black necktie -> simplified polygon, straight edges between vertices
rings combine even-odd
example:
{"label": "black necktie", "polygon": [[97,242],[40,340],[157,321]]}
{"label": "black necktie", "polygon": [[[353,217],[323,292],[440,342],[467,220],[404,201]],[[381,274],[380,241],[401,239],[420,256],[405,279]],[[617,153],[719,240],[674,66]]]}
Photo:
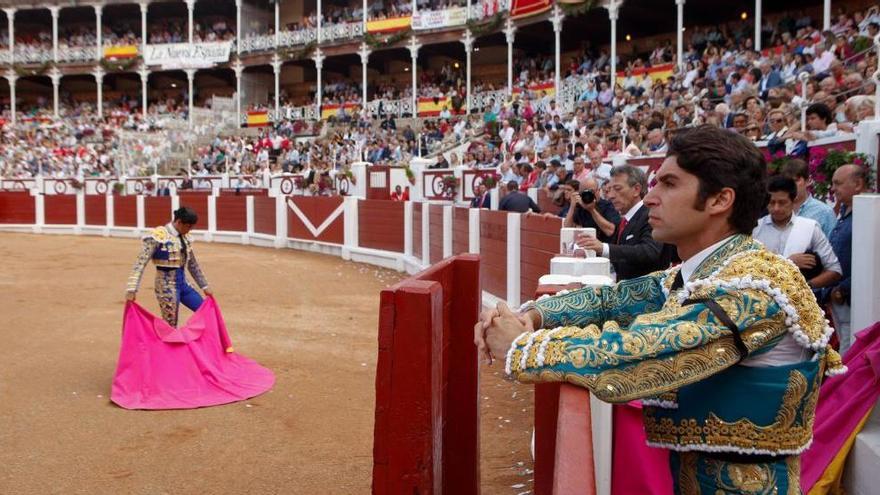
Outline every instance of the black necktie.
{"label": "black necktie", "polygon": [[677,273],[675,278],[671,287],[671,290],[678,290],[683,288],[683,278],[681,273],[681,269]]}

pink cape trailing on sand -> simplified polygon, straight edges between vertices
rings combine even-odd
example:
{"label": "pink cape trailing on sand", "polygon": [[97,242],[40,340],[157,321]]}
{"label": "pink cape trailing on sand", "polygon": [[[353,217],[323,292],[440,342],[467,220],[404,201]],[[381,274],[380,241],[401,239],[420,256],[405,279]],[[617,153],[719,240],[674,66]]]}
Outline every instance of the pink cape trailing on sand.
{"label": "pink cape trailing on sand", "polygon": [[251,398],[269,390],[274,384],[274,373],[249,359],[232,351],[231,344],[221,312],[213,297],[209,297],[181,328],[173,328],[160,318],[153,315],[135,302],[128,302],[125,307],[122,337],[118,363],[112,386],[111,401],[126,409],[184,409],[218,405]]}

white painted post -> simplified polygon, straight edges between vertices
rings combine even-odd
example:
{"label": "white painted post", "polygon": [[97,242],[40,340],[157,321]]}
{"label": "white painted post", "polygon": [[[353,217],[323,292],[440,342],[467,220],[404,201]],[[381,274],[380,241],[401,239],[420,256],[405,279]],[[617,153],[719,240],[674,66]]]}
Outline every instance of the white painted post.
{"label": "white painted post", "polygon": [[103,79],[105,75],[105,71],[98,65],[92,73],[95,79],[96,83],[96,113],[100,118],[103,114]]}
{"label": "white painted post", "polygon": [[146,119],[148,115],[148,90],[149,72],[146,68],[142,68],[139,73],[141,78],[142,86],[142,110],[143,118]]}
{"label": "white painted post", "polygon": [[188,43],[191,44],[194,42],[194,12],[195,0],[185,0],[187,5],[188,13]]}
{"label": "white painted post", "polygon": [[[461,41],[464,45],[466,58],[466,114],[470,116],[472,103],[472,55],[475,39],[469,29],[467,29],[464,36]],[[468,15],[470,15],[470,6],[468,6]]]}
{"label": "white painted post", "polygon": [[35,224],[33,227],[33,232],[38,234],[42,232],[42,228],[45,224],[45,196],[40,192],[36,192],[35,197]]}
{"label": "white painted post", "polygon": [[205,239],[208,243],[213,241],[214,235],[217,231],[217,218],[216,197],[214,194],[207,196],[208,222],[208,228],[205,234]]}
{"label": "white painted post", "polygon": [[350,255],[347,250],[359,247],[359,221],[358,198],[348,196],[343,198],[344,204],[344,246],[343,259],[350,259]]}
{"label": "white painted post", "polygon": [[242,0],[235,0],[236,8],[236,54],[240,56],[241,52],[242,32],[241,12]]}
{"label": "white painted post", "polygon": [[56,6],[48,6],[52,19],[52,39],[53,61],[56,65],[59,61],[58,52],[58,22],[60,11],[60,7]]}
{"label": "white painted post", "polygon": [[453,255],[453,206],[449,205],[443,205],[443,258],[447,258]]}
{"label": "white painted post", "polygon": [[255,200],[253,195],[247,195],[246,198],[246,231],[249,236],[255,234]]}
{"label": "white painted post", "polygon": [[852,266],[859,268],[852,270],[851,286],[857,289],[851,291],[851,331],[854,333],[867,327],[880,320],[880,286],[876,282],[876,277],[880,270],[880,210],[880,194],[860,194],[853,199],[852,257]]}
{"label": "white painted post", "polygon": [[422,225],[421,239],[422,247],[422,266],[430,266],[430,218],[429,214],[432,204],[425,202],[422,206],[422,219],[421,217]]}
{"label": "white painted post", "polygon": [[176,188],[174,188],[174,190],[175,194],[170,195],[171,199],[171,211],[169,221],[173,221],[173,212],[180,208],[180,198],[176,193]]}
{"label": "white painted post", "polygon": [[519,307],[521,298],[520,290],[521,286],[520,275],[521,268],[520,264],[521,250],[521,244],[520,240],[521,214],[517,213],[508,213],[507,218],[507,271],[506,275],[507,281],[507,292],[506,297],[508,305],[513,308]]}
{"label": "white painted post", "polygon": [[503,185],[499,184],[490,194],[490,209],[495,210],[499,209],[500,198]]}
{"label": "white painted post", "polygon": [[137,223],[136,223],[138,231],[141,231],[145,229],[145,197],[139,193],[136,197],[136,203]]}
{"label": "white painted post", "polygon": [[187,76],[188,86],[188,121],[191,128],[194,121],[193,117],[194,99],[194,78],[196,71],[195,69],[186,69],[185,72]]}
{"label": "white painted post", "polygon": [[553,26],[555,42],[555,77],[554,81],[555,97],[558,102],[561,95],[561,33],[564,17],[565,17],[558,5],[554,5],[553,12],[551,19],[550,20]]}
{"label": "white painted post", "polygon": [[824,0],[823,5],[823,31],[830,30],[831,26],[831,0]]}
{"label": "white painted post", "polygon": [[413,223],[412,219],[413,213],[413,201],[406,201],[404,204],[404,253],[405,257],[411,257],[413,253]]}
{"label": "white painted post", "polygon": [[362,42],[358,53],[360,56],[362,67],[362,108],[366,109],[367,99],[368,64],[369,58],[371,52],[367,44]]}
{"label": "white painted post", "polygon": [[480,209],[476,208],[471,208],[469,211],[469,228],[468,249],[469,253],[479,254],[480,250]]}
{"label": "white painted post", "polygon": [[96,20],[96,52],[95,59],[100,60],[103,58],[102,18],[103,5],[98,4],[93,6],[95,12]]}
{"label": "white painted post", "polygon": [[144,0],[140,2],[141,18],[141,51],[140,55],[145,58],[146,54],[146,48],[148,39],[148,35],[147,18],[149,6],[149,0]]}
{"label": "white painted post", "polygon": [[53,114],[56,119],[60,117],[60,82],[62,77],[62,73],[60,71],[57,66],[52,68],[49,75],[52,83],[53,89]]}
{"label": "white painted post", "polygon": [[276,198],[276,231],[274,244],[276,248],[282,248],[286,246],[288,229],[288,216],[287,197],[283,195],[278,195]]}
{"label": "white painted post", "polygon": [[85,184],[82,189],[78,190],[76,193],[76,200],[77,222],[74,232],[78,234],[81,233],[82,229],[86,222],[85,201]]}
{"label": "white painted post", "polygon": [[[412,78],[412,118],[418,118],[418,104],[417,81],[417,66],[418,52],[422,45],[418,41],[413,35],[408,46],[411,56],[411,60],[412,68],[411,66]],[[418,149],[421,149],[420,145]]]}
{"label": "white painted post", "polygon": [[16,102],[16,82],[18,77],[16,73],[11,69],[9,69],[4,77],[7,79],[10,90],[10,119],[12,124],[15,125],[17,121]]}
{"label": "white painted post", "polygon": [[109,234],[109,229],[113,228],[115,224],[114,206],[114,202],[115,196],[112,194],[107,194],[105,197],[105,213],[106,217],[105,232],[105,236]]}
{"label": "white painted post", "polygon": [[280,122],[280,82],[282,63],[277,53],[273,54],[272,64],[274,75],[274,112],[275,118],[274,122],[276,123]]}

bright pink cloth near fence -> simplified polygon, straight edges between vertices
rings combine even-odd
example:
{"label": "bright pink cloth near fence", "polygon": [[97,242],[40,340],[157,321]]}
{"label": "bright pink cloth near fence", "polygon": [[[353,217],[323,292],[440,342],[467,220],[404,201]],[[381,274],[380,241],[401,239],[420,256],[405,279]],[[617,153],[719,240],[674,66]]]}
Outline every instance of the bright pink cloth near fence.
{"label": "bright pink cloth near fence", "polygon": [[153,315],[135,302],[128,302],[125,307],[122,337],[118,363],[112,386],[111,400],[125,409],[185,409],[223,404],[250,398],[266,392],[273,386],[275,378],[272,372],[240,354],[225,351],[232,348],[222,315],[216,301],[209,296],[183,327],[173,328],[160,318]]}
{"label": "bright pink cloth near fence", "polygon": [[633,402],[613,406],[613,444],[612,495],[673,495],[673,483],[669,465],[669,450],[647,446],[642,415],[642,407],[640,402]]}
{"label": "bright pink cloth near fence", "polygon": [[829,378],[822,384],[814,424],[813,443],[802,457],[801,487],[806,494],[822,476],[828,466],[854,431],[858,424],[875,405],[880,397],[880,321],[857,334],[855,342],[843,357],[843,361],[849,369],[846,374]]}

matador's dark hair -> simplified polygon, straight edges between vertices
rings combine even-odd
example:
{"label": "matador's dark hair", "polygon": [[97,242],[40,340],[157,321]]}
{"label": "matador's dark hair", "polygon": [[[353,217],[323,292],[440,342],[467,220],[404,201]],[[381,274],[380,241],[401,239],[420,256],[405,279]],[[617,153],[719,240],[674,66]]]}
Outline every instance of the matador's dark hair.
{"label": "matador's dark hair", "polygon": [[180,221],[184,224],[191,225],[195,225],[198,221],[198,216],[191,208],[187,207],[182,207],[174,211],[173,217],[175,221]]}

